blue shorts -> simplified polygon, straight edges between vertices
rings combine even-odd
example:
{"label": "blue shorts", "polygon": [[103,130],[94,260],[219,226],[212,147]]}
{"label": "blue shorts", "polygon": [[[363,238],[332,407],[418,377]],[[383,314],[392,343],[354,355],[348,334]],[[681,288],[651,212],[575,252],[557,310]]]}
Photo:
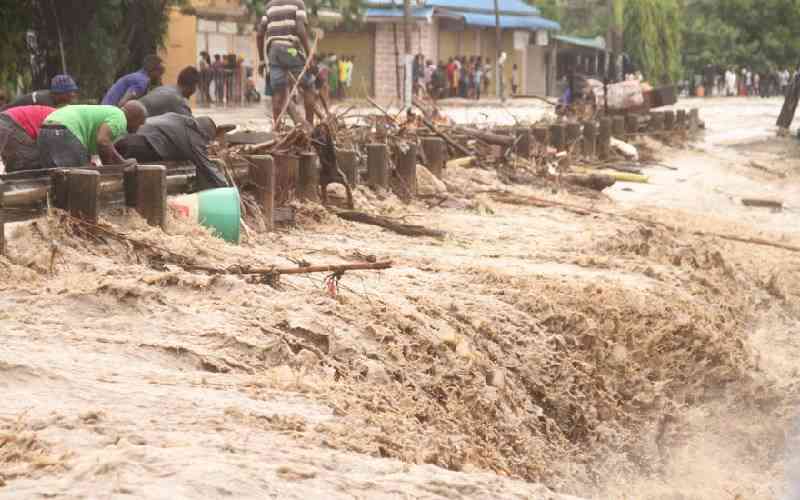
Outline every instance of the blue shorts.
{"label": "blue shorts", "polygon": [[[269,86],[271,91],[269,95],[278,91],[282,90],[288,86],[293,86],[295,81],[301,74],[306,62],[304,55],[298,49],[282,45],[272,45],[269,50],[270,71]],[[300,83],[300,87],[306,89],[311,88],[314,78],[307,71]],[[289,79],[289,74],[293,75],[294,79]]]}

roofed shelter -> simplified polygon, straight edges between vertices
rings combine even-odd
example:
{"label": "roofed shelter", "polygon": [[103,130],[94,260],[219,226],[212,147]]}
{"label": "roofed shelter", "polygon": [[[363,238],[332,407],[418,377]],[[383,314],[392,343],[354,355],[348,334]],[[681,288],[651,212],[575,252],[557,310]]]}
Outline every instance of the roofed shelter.
{"label": "roofed shelter", "polygon": [[[412,9],[412,50],[414,54],[421,53],[427,59],[446,62],[452,56],[479,56],[497,63],[494,0],[420,0]],[[520,77],[519,93],[545,95],[555,93],[556,48],[549,33],[560,30],[558,22],[542,18],[539,9],[520,0],[498,0],[502,35],[501,51],[506,52],[508,58],[504,66],[504,79],[507,90],[510,86],[512,66],[517,63]],[[398,82],[398,66],[402,67],[404,50],[403,5],[394,1],[383,3],[373,0],[366,3],[365,22],[374,26],[373,75],[375,96],[380,99],[390,99],[398,96]],[[495,75],[491,73],[492,85],[489,95],[494,95]]]}
{"label": "roofed shelter", "polygon": [[605,72],[606,44],[605,39],[601,36],[590,38],[560,35],[554,37],[558,45],[558,56],[557,75],[559,79],[565,76],[571,67],[576,72],[602,80],[602,76]]}

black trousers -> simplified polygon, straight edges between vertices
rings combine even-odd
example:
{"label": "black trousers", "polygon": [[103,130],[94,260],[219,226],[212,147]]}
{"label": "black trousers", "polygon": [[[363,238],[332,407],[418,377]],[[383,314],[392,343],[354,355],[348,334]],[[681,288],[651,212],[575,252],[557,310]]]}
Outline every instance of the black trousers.
{"label": "black trousers", "polygon": [[[177,159],[168,160],[161,157],[152,147],[144,136],[136,134],[128,134],[115,143],[115,147],[119,153],[124,158],[135,158],[137,162],[142,164],[153,163],[160,163],[164,161],[181,161]],[[207,167],[202,164],[196,164],[197,173],[195,189],[200,190],[227,186],[223,176],[218,172],[209,172]]]}
{"label": "black trousers", "polygon": [[150,163],[163,161],[163,159],[152,147],[144,136],[136,134],[127,134],[115,143],[115,147],[120,155],[124,158],[135,158],[140,163]]}

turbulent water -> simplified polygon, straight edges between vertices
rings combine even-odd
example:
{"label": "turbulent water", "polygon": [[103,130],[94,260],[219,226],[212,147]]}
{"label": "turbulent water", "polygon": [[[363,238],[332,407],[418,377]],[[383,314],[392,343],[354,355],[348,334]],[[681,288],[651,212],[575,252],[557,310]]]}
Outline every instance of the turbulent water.
{"label": "turbulent water", "polygon": [[[9,259],[0,259],[0,385],[0,497],[297,498],[565,498],[565,493],[588,498],[796,498],[797,462],[798,355],[800,351],[800,253],[691,233],[726,234],[800,245],[800,228],[791,206],[800,183],[800,162],[793,142],[765,142],[762,137],[777,102],[713,100],[705,106],[708,139],[692,149],[663,148],[655,152],[668,167],[651,167],[651,185],[617,185],[606,199],[504,184],[494,172],[475,168],[448,170],[446,182],[453,203],[432,208],[359,189],[355,195],[361,209],[397,216],[412,214],[412,221],[449,232],[445,239],[408,238],[371,226],[346,223],[317,206],[300,206],[298,226],[269,234],[253,234],[239,247],[225,244],[198,227],[172,219],[167,235],[130,217],[107,214],[106,220],[149,249],[111,239],[89,240],[57,216],[13,229]],[[236,276],[211,276],[180,266],[176,254],[208,264],[293,265],[300,260],[315,264],[391,259],[395,265],[387,271],[345,273],[335,297],[321,275],[284,277],[277,288]],[[739,206],[740,195],[784,196],[790,208],[780,214]],[[616,217],[532,206],[530,196],[599,209]],[[750,127],[728,145],[736,115]],[[643,225],[622,215],[662,221],[664,226]],[[752,168],[751,160],[777,171]]]}

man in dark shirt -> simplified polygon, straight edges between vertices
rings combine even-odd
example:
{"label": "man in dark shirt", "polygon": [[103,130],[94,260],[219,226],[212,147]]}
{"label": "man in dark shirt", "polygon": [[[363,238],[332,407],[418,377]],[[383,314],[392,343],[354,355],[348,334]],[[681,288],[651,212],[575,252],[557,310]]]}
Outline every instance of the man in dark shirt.
{"label": "man in dark shirt", "polygon": [[196,68],[189,66],[181,71],[178,77],[177,86],[170,85],[166,85],[155,88],[139,100],[144,105],[148,112],[148,117],[153,117],[172,112],[189,116],[193,115],[188,100],[196,91],[200,80],[200,74]]}
{"label": "man in dark shirt", "polygon": [[0,111],[4,111],[15,107],[22,106],[39,105],[57,108],[72,103],[77,97],[79,89],[74,80],[69,75],[64,74],[56,75],[51,81],[51,85],[50,90],[41,90],[19,96],[4,107]]}
{"label": "man in dark shirt", "polygon": [[148,163],[166,161],[190,161],[196,166],[198,178],[203,188],[226,187],[228,183],[208,156],[207,145],[216,137],[216,126],[212,119],[207,117],[196,118],[175,113],[167,113],[148,120],[136,133],[125,136],[116,142],[115,146],[124,158],[134,158],[140,163]]}
{"label": "man in dark shirt", "polygon": [[[307,29],[307,16],[303,0],[270,0],[266,5],[266,14],[259,27],[257,35],[257,45],[259,60],[259,68],[263,71],[265,64],[265,48],[270,67],[270,84],[273,95],[272,104],[273,120],[277,120],[289,97],[289,89],[300,76],[305,65],[306,57],[311,53]],[[313,123],[315,98],[312,87],[313,79],[312,74],[306,73],[300,84],[303,94],[306,112],[306,120]]]}

